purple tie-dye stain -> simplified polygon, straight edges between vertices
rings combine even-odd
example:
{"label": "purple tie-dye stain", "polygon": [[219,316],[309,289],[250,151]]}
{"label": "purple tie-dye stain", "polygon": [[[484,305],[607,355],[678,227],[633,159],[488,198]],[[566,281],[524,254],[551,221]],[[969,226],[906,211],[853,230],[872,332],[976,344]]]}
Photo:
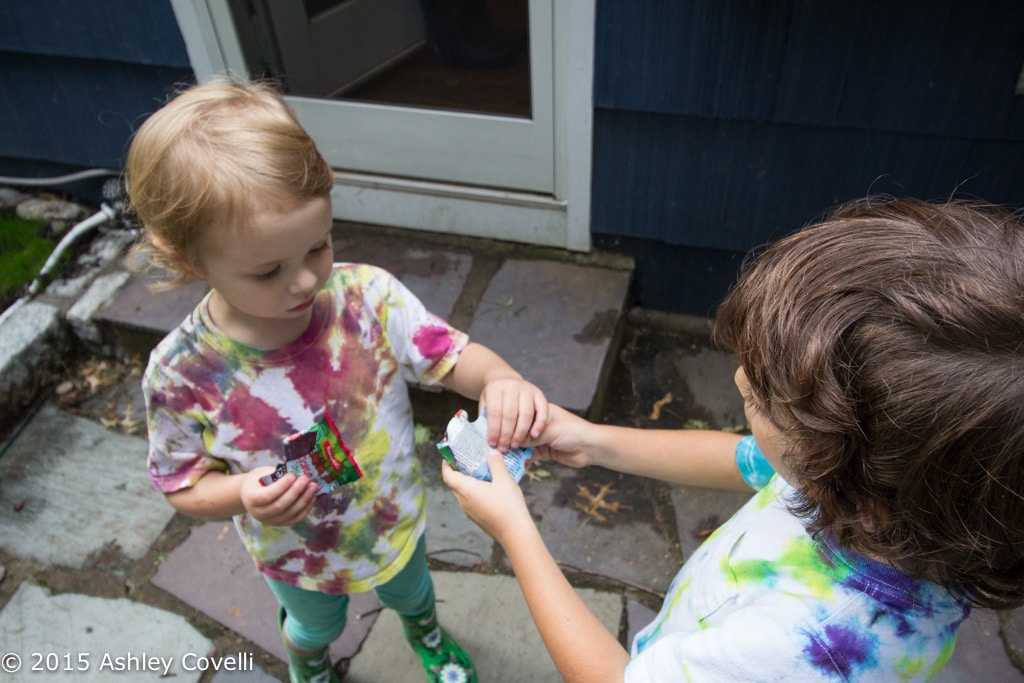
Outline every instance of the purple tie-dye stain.
{"label": "purple tie-dye stain", "polygon": [[845,678],[849,676],[855,667],[869,661],[872,656],[872,640],[870,636],[859,632],[854,629],[840,626],[825,626],[822,638],[813,637],[805,650],[811,661],[825,674],[837,674]]}

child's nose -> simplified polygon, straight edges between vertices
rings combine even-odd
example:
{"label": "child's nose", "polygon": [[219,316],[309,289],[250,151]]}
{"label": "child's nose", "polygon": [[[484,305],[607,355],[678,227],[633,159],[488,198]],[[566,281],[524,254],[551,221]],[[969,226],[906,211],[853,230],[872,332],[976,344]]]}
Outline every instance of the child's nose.
{"label": "child's nose", "polygon": [[309,269],[303,268],[298,273],[294,279],[292,285],[293,293],[300,294],[310,294],[317,284],[317,274],[313,271]]}

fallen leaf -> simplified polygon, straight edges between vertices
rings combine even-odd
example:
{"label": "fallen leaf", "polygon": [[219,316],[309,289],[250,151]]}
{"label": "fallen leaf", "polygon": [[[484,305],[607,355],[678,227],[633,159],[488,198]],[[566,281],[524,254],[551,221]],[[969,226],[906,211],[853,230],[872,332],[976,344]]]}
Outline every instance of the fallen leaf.
{"label": "fallen leaf", "polygon": [[529,481],[536,481],[551,477],[551,472],[540,467],[535,467],[531,466],[524,471]]}
{"label": "fallen leaf", "polygon": [[129,405],[125,407],[120,419],[118,420],[118,424],[122,433],[126,435],[134,434],[138,431],[142,421],[134,417],[134,411],[133,406]]}
{"label": "fallen leaf", "polygon": [[673,401],[673,396],[671,392],[668,392],[660,399],[653,404],[652,409],[649,415],[649,419],[653,421],[660,420],[662,408]]}
{"label": "fallen leaf", "polygon": [[698,521],[697,529],[694,530],[694,536],[700,539],[706,538],[712,534],[719,525],[719,521],[717,515],[711,515]]}
{"label": "fallen leaf", "polygon": [[94,374],[90,374],[85,376],[85,381],[89,388],[90,394],[95,394],[98,390],[103,384],[102,378]]}
{"label": "fallen leaf", "polygon": [[601,511],[615,513],[630,507],[608,499],[615,491],[613,482],[606,482],[599,487],[596,493],[590,491],[589,487],[582,485],[577,485],[577,496],[585,499],[573,501],[575,506],[589,516],[601,522],[608,522],[607,518]]}

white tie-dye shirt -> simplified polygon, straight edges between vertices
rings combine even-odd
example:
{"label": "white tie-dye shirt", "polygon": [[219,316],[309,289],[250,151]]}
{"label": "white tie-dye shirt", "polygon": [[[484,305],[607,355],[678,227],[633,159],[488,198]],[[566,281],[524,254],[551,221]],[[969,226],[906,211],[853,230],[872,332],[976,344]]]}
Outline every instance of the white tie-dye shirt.
{"label": "white tie-dye shirt", "polygon": [[362,592],[391,579],[407,563],[425,526],[425,491],[414,449],[414,428],[406,380],[436,385],[454,366],[469,338],[434,315],[392,275],[374,266],[337,263],[333,275],[315,300],[310,325],[298,339],[281,349],[265,352],[233,341],[211,324],[207,298],[153,351],[143,382],[147,405],[149,437],[149,471],[156,490],[167,493],[193,486],[209,470],[239,473],[280,462],[284,437],[311,427],[325,410],[330,414],[364,475],[331,495],[319,496],[305,520],[288,528],[264,526],[246,514],[235,517],[236,527],[260,571],[274,579],[306,589],[330,593]]}
{"label": "white tie-dye shirt", "polygon": [[829,681],[924,681],[934,676],[952,654],[959,625],[971,611],[936,584],[910,579],[891,567],[837,547],[827,540],[817,542],[808,535],[801,521],[786,509],[785,500],[797,492],[777,475],[694,553],[675,577],[658,617],[635,637],[625,677],[626,683],[694,681],[702,683],[746,681],[812,682]]}

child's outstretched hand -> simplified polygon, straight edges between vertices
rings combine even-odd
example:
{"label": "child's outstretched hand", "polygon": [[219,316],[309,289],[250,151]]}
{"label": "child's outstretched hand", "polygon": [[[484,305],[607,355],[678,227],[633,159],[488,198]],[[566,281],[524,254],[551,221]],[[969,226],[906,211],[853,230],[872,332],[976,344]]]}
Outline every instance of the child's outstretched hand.
{"label": "child's outstretched hand", "polygon": [[256,469],[244,474],[240,492],[242,504],[250,515],[265,525],[284,527],[293,525],[306,517],[314,503],[317,484],[305,476],[296,478],[294,474],[289,473],[267,485],[260,483],[260,477],[272,473],[274,468],[267,467]]}
{"label": "child's outstretched hand", "polygon": [[470,519],[501,544],[524,529],[536,527],[529,512],[521,489],[508,472],[501,454],[492,450],[487,457],[492,478],[491,482],[482,481],[456,471],[446,461],[442,462],[442,478],[452,491],[459,505]]}
{"label": "child's outstretched hand", "polygon": [[538,438],[547,426],[549,405],[544,393],[532,383],[519,378],[503,378],[492,381],[485,385],[480,397],[480,411],[486,409],[488,443],[502,452],[522,446],[528,438]]}
{"label": "child's outstretched hand", "polygon": [[593,447],[590,443],[590,436],[595,427],[592,423],[552,403],[549,407],[549,417],[544,432],[537,438],[532,439],[527,445],[533,445],[535,454],[551,459],[563,465],[575,468],[585,467],[593,464],[592,451]]}

